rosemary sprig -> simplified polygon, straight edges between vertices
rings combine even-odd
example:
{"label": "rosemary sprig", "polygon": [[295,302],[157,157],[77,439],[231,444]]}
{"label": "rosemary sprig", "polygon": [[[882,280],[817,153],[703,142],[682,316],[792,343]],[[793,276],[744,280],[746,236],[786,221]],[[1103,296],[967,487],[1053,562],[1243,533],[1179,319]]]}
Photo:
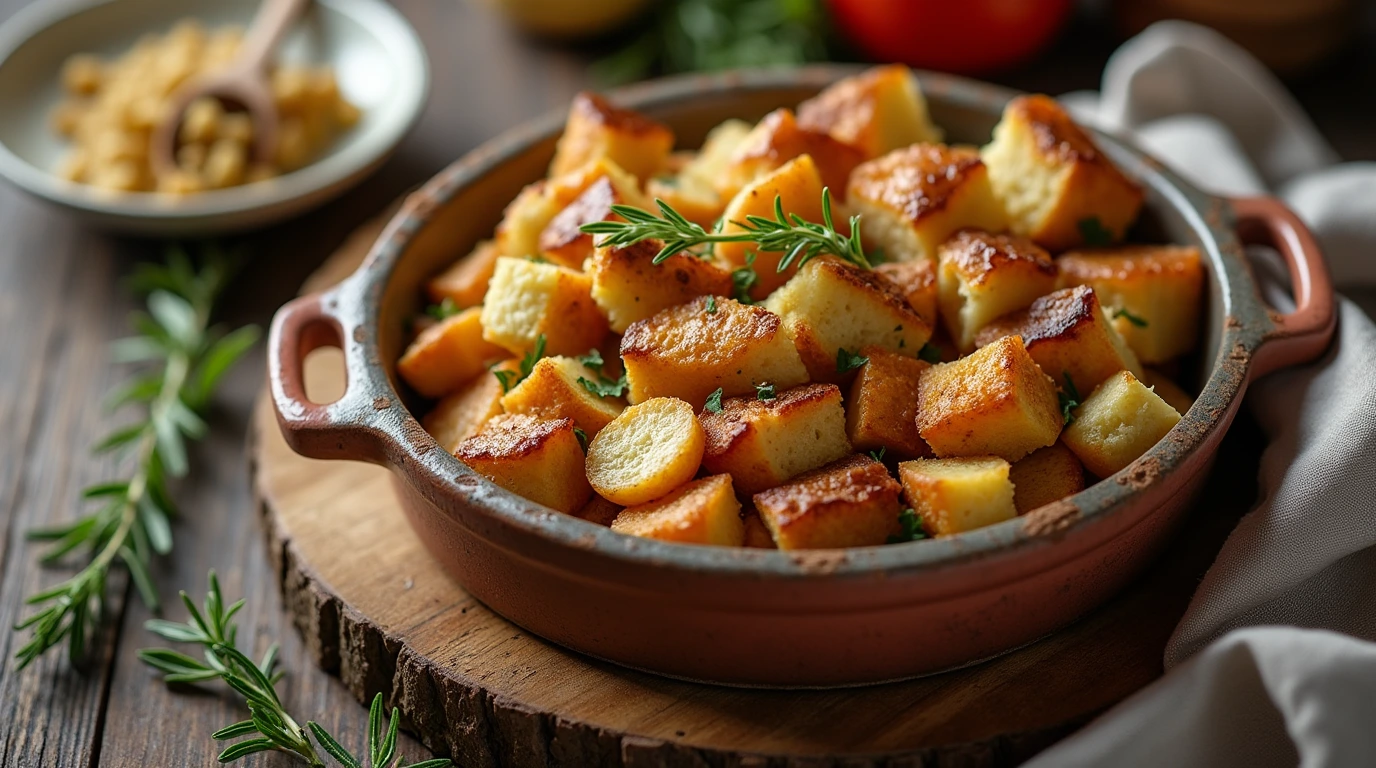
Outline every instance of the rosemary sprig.
{"label": "rosemary sprig", "polygon": [[[144,625],[150,631],[170,641],[202,645],[204,662],[168,648],[139,649],[138,658],[163,673],[167,683],[200,683],[219,679],[245,698],[251,718],[226,726],[211,735],[216,741],[253,736],[225,747],[217,759],[224,764],[259,752],[277,751],[296,756],[315,768],[325,766],[320,750],[347,768],[364,768],[364,764],[315,721],[308,721],[304,728],[287,712],[275,688],[283,673],[275,671],[279,646],[271,644],[261,661],[255,662],[236,647],[237,626],[232,619],[245,603],[242,599],[226,607],[217,577],[213,569],[209,574],[209,590],[200,610],[183,590],[180,594],[191,618],[186,624],[152,619]],[[393,709],[389,726],[384,729],[381,693],[371,703],[368,733],[368,768],[396,768],[407,764],[396,753],[398,730],[398,711]],[[434,759],[412,764],[408,768],[448,768],[450,759]]]}
{"label": "rosemary sprig", "polygon": [[131,404],[143,407],[145,418],[106,436],[93,447],[97,453],[117,451],[133,454],[128,478],[106,482],[84,489],[83,498],[101,502],[98,509],[65,526],[29,531],[29,539],[52,542],[42,561],[49,564],[81,548],[90,553],[85,566],[69,579],[26,600],[41,609],[15,625],[14,630],[32,629],[31,637],[16,653],[21,669],[66,639],[70,659],[75,663],[84,658],[87,642],[105,608],[107,576],[116,562],[123,563],[147,606],[157,611],[159,601],[150,568],[154,555],[167,555],[173,544],[170,521],[176,510],[167,489],[167,478],[183,476],[188,470],[186,441],[202,438],[208,429],[201,416],[220,378],[258,339],[258,329],[250,325],[226,334],[209,324],[214,302],[231,275],[227,261],[211,257],[197,272],[183,253],[173,252],[166,266],[143,264],[133,274],[134,289],[147,295],[147,313],[136,313],[132,321],[138,335],[115,342],[111,354],[117,362],[150,363],[148,371],[136,377],[109,400],[111,409]]}
{"label": "rosemary sprig", "polygon": [[734,222],[742,231],[728,233],[716,231],[708,232],[699,224],[689,221],[663,200],[654,200],[662,216],[634,206],[614,205],[610,209],[625,221],[599,221],[582,225],[581,232],[604,236],[599,243],[607,246],[624,247],[646,240],[659,240],[664,244],[652,262],[657,264],[675,254],[686,251],[694,253],[701,246],[714,243],[742,242],[755,243],[758,251],[783,252],[777,271],[782,272],[795,265],[800,267],[814,257],[825,254],[833,255],[867,269],[872,268],[864,253],[859,229],[860,215],[850,217],[851,235],[839,234],[834,225],[829,188],[822,191],[823,223],[809,222],[797,215],[785,213],[781,196],[776,196],[774,203],[774,219],[750,214],[745,222]]}
{"label": "rosemary sprig", "polygon": [[892,544],[921,540],[927,538],[922,525],[922,518],[910,507],[905,507],[901,509],[898,517],[901,531],[899,535],[889,537],[887,543]]}

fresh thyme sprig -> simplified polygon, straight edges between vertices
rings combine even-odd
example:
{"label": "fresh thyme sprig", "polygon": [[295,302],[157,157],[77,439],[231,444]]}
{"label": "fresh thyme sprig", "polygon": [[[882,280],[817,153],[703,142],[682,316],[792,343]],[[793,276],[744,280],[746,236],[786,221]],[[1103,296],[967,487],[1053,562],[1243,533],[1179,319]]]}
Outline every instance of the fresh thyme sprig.
{"label": "fresh thyme sprig", "polygon": [[42,561],[50,564],[81,548],[90,553],[85,566],[72,578],[29,597],[27,603],[42,608],[14,626],[15,630],[32,629],[31,637],[16,653],[21,669],[64,640],[74,664],[84,657],[87,641],[105,607],[107,578],[116,561],[124,564],[145,603],[155,611],[159,601],[150,568],[154,555],[166,555],[173,546],[170,519],[176,510],[167,489],[167,478],[185,475],[189,467],[185,442],[203,437],[208,427],[201,417],[219,380],[258,339],[258,329],[250,325],[226,334],[209,324],[214,302],[230,277],[228,261],[210,257],[197,272],[183,253],[173,252],[166,266],[146,264],[134,271],[133,288],[147,295],[147,313],[137,313],[132,320],[138,335],[115,342],[111,354],[117,362],[147,363],[149,368],[110,398],[110,408],[139,404],[145,411],[144,418],[105,437],[93,447],[97,453],[117,451],[132,455],[128,477],[86,488],[83,498],[101,502],[98,509],[67,525],[28,532],[29,539],[52,542]]}
{"label": "fresh thyme sprig", "polygon": [[625,221],[599,221],[582,225],[581,232],[605,236],[600,241],[602,245],[621,247],[652,239],[661,241],[663,245],[653,261],[657,264],[675,254],[686,251],[696,253],[695,249],[707,244],[737,242],[754,243],[759,251],[785,253],[778,263],[778,271],[782,272],[795,265],[800,267],[814,257],[825,254],[833,255],[867,269],[872,267],[865,255],[859,229],[860,215],[850,217],[851,234],[846,236],[839,233],[834,225],[829,188],[822,191],[822,223],[809,222],[797,215],[785,213],[781,196],[775,196],[773,218],[751,215],[743,222],[732,222],[742,230],[734,232],[708,231],[698,224],[688,220],[662,199],[654,200],[662,216],[634,206],[614,205],[610,209]]}
{"label": "fresh thyme sprig", "polygon": [[[271,644],[261,661],[255,662],[236,647],[237,626],[232,619],[245,603],[242,599],[226,607],[215,571],[209,573],[209,590],[200,610],[183,590],[180,594],[191,618],[186,624],[152,619],[144,625],[150,631],[170,641],[202,645],[204,661],[168,648],[139,649],[138,658],[163,673],[167,683],[200,683],[219,679],[245,698],[251,717],[216,731],[211,737],[217,741],[252,736],[227,746],[217,758],[222,764],[259,752],[278,751],[298,757],[314,768],[326,766],[316,746],[346,768],[365,768],[362,762],[316,722],[308,721],[304,728],[287,712],[275,688],[282,674],[275,670],[279,646]],[[371,703],[368,733],[368,768],[399,768],[407,763],[396,754],[399,712],[393,708],[389,726],[384,731],[381,693]],[[452,761],[441,758],[410,764],[409,768],[448,768]]]}

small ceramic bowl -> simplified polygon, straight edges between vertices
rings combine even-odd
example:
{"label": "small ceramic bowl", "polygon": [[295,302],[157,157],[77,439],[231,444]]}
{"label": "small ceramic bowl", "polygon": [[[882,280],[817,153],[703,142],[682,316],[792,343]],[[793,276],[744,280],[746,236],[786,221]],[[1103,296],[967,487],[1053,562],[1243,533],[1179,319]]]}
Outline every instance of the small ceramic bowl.
{"label": "small ceramic bowl", "polygon": [[66,57],[82,51],[113,57],[129,50],[143,34],[166,31],[178,20],[194,16],[211,28],[232,23],[247,26],[259,3],[249,0],[59,0],[46,0],[29,5],[0,27],[0,175],[35,196],[54,203],[103,228],[154,236],[212,235],[263,226],[303,212],[336,197],[379,166],[418,119],[429,89],[428,65],[421,42],[404,18],[390,5],[380,0],[316,0],[278,50],[282,62],[332,65],[344,95],[362,110],[362,119],[308,166],[268,181],[185,196],[132,193],[116,194],[64,180],[52,172],[66,149],[66,141],[51,129],[50,114],[62,97],[59,72]]}
{"label": "small ceramic bowl", "polygon": [[[894,680],[969,664],[1026,644],[1076,619],[1112,595],[1153,556],[1189,507],[1252,378],[1315,357],[1328,345],[1335,323],[1331,286],[1316,242],[1294,215],[1273,199],[1226,200],[1205,195],[1121,140],[1098,134],[1102,149],[1147,191],[1140,236],[1200,247],[1208,275],[1196,402],[1169,435],[1127,468],[1073,496],[1007,522],[947,538],[881,547],[792,552],[679,545],[632,537],[533,504],[479,477],[434,442],[408,407],[393,366],[405,342],[405,319],[418,309],[422,282],[490,233],[508,199],[545,172],[562,126],[562,113],[511,131],[456,162],[407,200],[356,273],[332,290],[296,300],[277,313],[269,341],[271,394],[284,435],[295,450],[310,457],[377,462],[392,467],[404,511],[429,551],[474,597],[533,633],[593,656],[676,677],[740,685],[831,686]],[[671,79],[621,91],[615,99],[671,125],[683,146],[694,146],[711,126],[728,117],[756,119],[775,107],[794,105],[855,69],[825,67]],[[985,143],[1012,92],[958,78],[921,74],[933,118],[955,142]],[[1273,312],[1260,299],[1243,251],[1243,241],[1270,242],[1290,263],[1297,308],[1291,315]],[[322,344],[343,348],[348,382],[344,395],[332,404],[309,402],[301,381],[302,356]]]}

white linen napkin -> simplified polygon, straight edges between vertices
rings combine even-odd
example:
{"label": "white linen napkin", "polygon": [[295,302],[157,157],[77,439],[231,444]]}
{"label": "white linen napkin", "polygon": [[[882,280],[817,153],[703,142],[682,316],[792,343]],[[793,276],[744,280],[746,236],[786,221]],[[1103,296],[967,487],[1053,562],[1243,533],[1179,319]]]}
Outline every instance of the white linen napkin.
{"label": "white linen napkin", "polygon": [[[1356,303],[1340,299],[1338,333],[1328,355],[1310,366],[1282,371],[1254,382],[1245,398],[1270,440],[1260,465],[1261,502],[1233,531],[1201,583],[1165,651],[1166,676],[1027,763],[1034,768],[1057,766],[1376,766],[1376,563],[1376,327]],[[1320,240],[1338,288],[1356,290],[1376,284],[1376,163],[1337,164],[1337,155],[1274,76],[1242,49],[1208,28],[1182,22],[1159,22],[1122,46],[1105,67],[1101,94],[1070,93],[1065,99],[1078,116],[1130,135],[1198,186],[1223,195],[1276,193],[1304,218]]]}

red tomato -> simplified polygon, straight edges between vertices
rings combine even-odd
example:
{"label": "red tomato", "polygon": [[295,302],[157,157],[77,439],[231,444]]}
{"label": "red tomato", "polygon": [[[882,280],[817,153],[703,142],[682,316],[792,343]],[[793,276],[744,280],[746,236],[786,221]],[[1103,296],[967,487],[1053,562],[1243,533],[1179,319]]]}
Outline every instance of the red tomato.
{"label": "red tomato", "polygon": [[1072,0],[829,0],[832,17],[846,37],[868,56],[879,62],[902,62],[912,66],[968,74],[981,74],[1015,64],[1038,52],[1053,37],[1067,17]]}

